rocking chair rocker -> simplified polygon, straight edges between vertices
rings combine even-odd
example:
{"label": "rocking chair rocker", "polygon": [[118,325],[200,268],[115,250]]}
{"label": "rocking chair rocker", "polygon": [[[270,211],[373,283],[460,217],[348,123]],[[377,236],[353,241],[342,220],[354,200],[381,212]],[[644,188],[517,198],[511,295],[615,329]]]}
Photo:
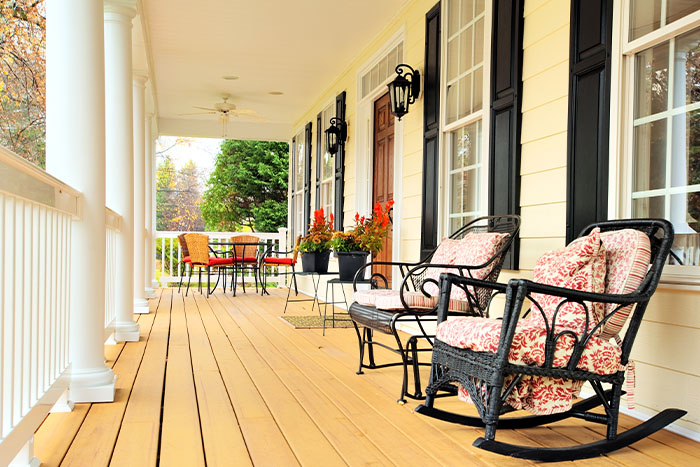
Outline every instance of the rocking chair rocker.
{"label": "rocking chair rocker", "polygon": [[[591,258],[593,291],[574,290],[578,273],[572,273],[570,282],[560,282],[551,274],[538,282],[514,279],[507,284],[490,283],[450,274],[442,274],[437,330],[426,400],[415,411],[432,417],[464,425],[485,427],[485,434],[472,444],[476,447],[504,455],[539,461],[563,461],[595,457],[627,446],[661,429],[687,413],[681,409],[667,409],[629,430],[618,433],[619,406],[631,349],[649,301],[656,288],[673,242],[673,227],[668,221],[655,219],[636,219],[603,222],[587,227],[581,237],[564,249],[546,254],[538,262],[534,275],[538,279],[538,267],[546,268],[559,261],[569,261],[562,252],[583,244],[593,237],[597,238],[599,250]],[[496,428],[521,429],[555,422],[572,417],[607,425],[607,433],[604,439],[587,444],[550,448],[513,445],[495,440]],[[503,319],[468,318],[446,321],[449,297],[453,286],[487,288],[506,297]],[[467,396],[476,406],[479,417],[471,417],[434,408],[437,390],[454,390],[453,383],[459,383],[461,396]],[[590,383],[596,395],[572,405],[570,396],[565,402],[547,400],[568,384],[574,396],[585,381]],[[516,408],[524,408],[536,414],[522,417],[500,417]],[[532,304],[529,318],[521,316],[526,297]],[[605,276],[595,276],[596,261],[601,261]],[[529,391],[536,382],[549,391]],[[601,405],[605,413],[590,411]],[[630,315],[628,329],[621,331]],[[573,314],[582,319],[569,321]],[[612,384],[606,391],[602,384]]]}

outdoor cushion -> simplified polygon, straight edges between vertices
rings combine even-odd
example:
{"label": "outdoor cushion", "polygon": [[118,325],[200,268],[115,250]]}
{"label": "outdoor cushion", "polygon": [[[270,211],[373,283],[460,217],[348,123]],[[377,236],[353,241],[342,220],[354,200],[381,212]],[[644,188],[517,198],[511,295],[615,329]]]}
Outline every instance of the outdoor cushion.
{"label": "outdoor cushion", "polygon": [[[601,243],[599,229],[594,229],[588,236],[565,247],[544,254],[537,260],[533,274],[533,282],[576,290],[598,293],[605,293],[605,283],[606,261],[605,248]],[[544,329],[551,324],[556,313],[555,327],[559,330],[570,329],[580,335],[591,330],[602,319],[603,307],[600,303],[586,303],[587,313],[581,304],[567,301],[557,311],[559,304],[566,300],[561,297],[539,294],[532,294],[534,300],[539,306],[533,303],[529,320],[534,325]],[[588,324],[585,320],[588,313]]]}
{"label": "outdoor cushion", "polygon": [[283,258],[269,257],[264,259],[264,263],[272,264],[289,265],[293,265],[297,262],[292,259],[294,258]]}
{"label": "outdoor cushion", "polygon": [[370,290],[361,290],[354,292],[353,298],[355,302],[365,306],[375,306],[378,297],[384,296],[388,296],[393,295],[396,291],[389,289],[372,289]]}
{"label": "outdoor cushion", "polygon": [[[571,407],[572,398],[578,395],[583,382],[549,377],[525,375],[505,401],[515,409],[523,409],[536,414],[548,414],[561,412],[567,410]],[[470,349],[479,352],[488,352],[493,353],[497,352],[503,320],[474,317],[461,317],[438,324],[436,335],[437,339],[453,347]],[[546,332],[542,327],[532,325],[532,320],[524,320],[517,325],[508,358],[510,363],[526,365],[544,365]],[[576,368],[603,375],[615,373],[621,369],[620,361],[621,349],[611,341],[593,336],[586,346]],[[570,359],[574,343],[574,337],[567,334],[557,340],[553,363],[554,367],[564,367]],[[468,400],[468,393],[460,387],[460,398]],[[504,387],[508,386],[514,375],[508,375],[504,382]]]}
{"label": "outdoor cushion", "polygon": [[[461,240],[444,239],[431,260],[431,264],[441,264],[478,266],[484,264],[496,254],[507,240],[509,234],[493,232],[484,232],[480,233],[470,232]],[[464,273],[475,279],[483,279],[487,277],[497,262],[493,262],[486,267],[469,271]],[[430,278],[439,283],[440,274],[444,272],[458,273],[457,269],[439,268],[427,268],[426,278]],[[466,294],[464,290],[458,287],[453,287],[451,294],[451,299],[466,300]],[[433,283],[426,283],[423,290],[430,295],[437,297],[439,293],[439,287]],[[441,249],[446,242],[446,246],[442,252]],[[469,290],[473,293],[473,287]]]}
{"label": "outdoor cushion", "polygon": [[191,263],[191,261],[190,256],[185,256],[181,261],[181,263]]}
{"label": "outdoor cushion", "polygon": [[236,257],[236,262],[250,262],[254,263],[257,262],[257,258],[253,256],[245,256],[241,257]]}
{"label": "outdoor cushion", "polygon": [[[436,307],[438,302],[438,296],[426,296],[420,292],[408,292],[404,291],[403,297],[408,307],[412,309],[432,309]],[[385,310],[403,310],[404,306],[401,301],[400,291],[391,291],[391,294],[384,294],[376,298],[375,308]],[[450,299],[448,307],[449,311],[465,312],[470,309],[468,301],[464,300]]]}
{"label": "outdoor cushion", "polygon": [[209,258],[209,262],[208,266],[216,266],[229,264],[233,264],[233,260],[232,258],[210,257]]}

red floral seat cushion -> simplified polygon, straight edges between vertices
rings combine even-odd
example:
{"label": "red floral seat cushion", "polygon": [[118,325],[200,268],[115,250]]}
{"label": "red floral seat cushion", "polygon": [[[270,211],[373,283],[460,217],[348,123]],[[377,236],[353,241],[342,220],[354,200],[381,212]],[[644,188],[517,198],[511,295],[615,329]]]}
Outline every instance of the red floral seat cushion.
{"label": "red floral seat cushion", "polygon": [[396,291],[389,289],[372,289],[370,290],[361,290],[354,292],[353,299],[355,301],[361,305],[368,306],[375,306],[378,298],[387,295],[393,295]]}
{"label": "red floral seat cushion", "polygon": [[[509,234],[493,232],[484,232],[480,233],[470,232],[462,240],[444,239],[431,259],[431,264],[440,264],[478,266],[483,265],[497,253],[507,240]],[[428,268],[426,272],[426,278],[432,279],[439,283],[439,277],[444,272],[458,273],[457,269],[441,268]],[[471,277],[477,279],[485,279],[493,269],[495,261],[485,267],[469,271]],[[427,294],[437,297],[439,293],[439,286],[431,282],[424,285],[424,289]],[[464,290],[454,286],[451,293],[451,299],[466,300],[466,294]]]}
{"label": "red floral seat cushion", "polygon": [[296,263],[297,262],[292,259],[294,258],[287,258],[267,257],[269,258],[264,258],[264,263],[269,264],[290,265],[295,265]]}
{"label": "red floral seat cushion", "polygon": [[[512,407],[529,411],[536,414],[549,414],[570,410],[572,398],[580,391],[583,382],[547,377],[525,375],[505,401]],[[468,348],[475,351],[496,353],[498,347],[501,331],[502,320],[473,317],[462,317],[440,323],[435,334],[437,339],[451,346],[459,348]],[[546,331],[526,320],[518,324],[508,358],[510,363],[528,365],[544,365]],[[619,347],[608,340],[597,337],[593,337],[586,346],[577,367],[582,370],[600,374],[613,374],[621,369],[620,361],[621,351]],[[564,335],[557,341],[553,365],[562,368],[568,364],[574,345],[574,338],[570,335]],[[467,400],[469,395],[460,387],[460,398]],[[513,376],[509,375],[504,383],[504,388],[509,384]]]}

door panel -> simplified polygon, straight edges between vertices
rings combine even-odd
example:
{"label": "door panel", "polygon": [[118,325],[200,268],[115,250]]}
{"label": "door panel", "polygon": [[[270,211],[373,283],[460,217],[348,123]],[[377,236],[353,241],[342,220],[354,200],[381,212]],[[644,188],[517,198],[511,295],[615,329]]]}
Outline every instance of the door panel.
{"label": "door panel", "polygon": [[[372,205],[378,202],[383,205],[388,201],[393,199],[394,193],[393,183],[394,173],[394,116],[390,111],[389,97],[388,93],[376,101],[374,107],[374,144],[373,167],[373,184]],[[383,250],[374,258],[379,261],[392,261],[392,246],[393,234],[391,226],[386,239],[385,238]],[[382,274],[391,282],[391,266],[378,266],[372,271]]]}

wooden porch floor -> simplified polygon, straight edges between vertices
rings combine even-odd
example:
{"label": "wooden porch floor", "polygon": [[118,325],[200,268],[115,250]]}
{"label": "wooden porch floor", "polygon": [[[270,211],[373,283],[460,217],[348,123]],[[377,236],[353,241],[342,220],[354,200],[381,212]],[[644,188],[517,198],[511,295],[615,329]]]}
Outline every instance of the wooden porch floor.
{"label": "wooden porch floor", "polygon": [[[280,319],[284,303],[282,291],[275,290],[270,298],[248,293],[234,297],[217,292],[208,299],[195,292],[185,298],[172,289],[163,289],[158,299],[150,300],[152,313],[140,316],[141,337],[140,342],[106,346],[108,363],[118,375],[116,398],[114,403],[78,404],[73,412],[50,414],[35,435],[35,455],[46,465],[133,466],[172,465],[352,465],[371,464],[418,465],[422,464],[503,466],[528,464],[472,448],[471,443],[482,431],[435,420],[413,413],[414,400],[402,407],[396,403],[401,371],[397,368],[368,371],[363,376],[356,376],[357,346],[354,329],[330,329],[323,338],[320,329],[295,330]],[[700,465],[700,444],[669,432],[663,431],[609,456],[580,462],[592,465]],[[600,438],[604,427],[589,428],[584,422],[567,420],[546,428],[498,432],[498,438],[508,442],[557,446],[586,442]],[[287,313],[293,315],[312,314],[309,303],[291,305]],[[440,399],[440,405],[468,409],[465,403]],[[624,428],[637,422],[624,415],[620,423]],[[377,359],[394,356],[378,350]]]}

